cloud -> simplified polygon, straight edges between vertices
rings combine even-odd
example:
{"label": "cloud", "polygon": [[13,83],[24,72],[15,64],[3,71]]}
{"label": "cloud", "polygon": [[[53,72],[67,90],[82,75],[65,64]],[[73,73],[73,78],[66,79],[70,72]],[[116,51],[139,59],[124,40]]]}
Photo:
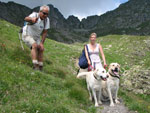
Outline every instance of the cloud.
{"label": "cloud", "polygon": [[[69,15],[73,15],[77,16],[81,19],[91,15],[100,15],[108,11],[112,10],[116,8],[123,2],[129,1],[127,0],[31,0],[33,1],[29,0],[12,0],[14,1],[18,3],[19,3],[23,4],[32,8],[36,6],[39,6],[45,4],[51,4],[55,6],[55,7],[59,9],[59,10],[64,16],[65,17],[67,18]],[[11,0],[2,0],[0,1],[4,1],[6,2]]]}
{"label": "cloud", "polygon": [[100,15],[108,11],[112,10],[116,8],[123,2],[128,1],[126,0],[45,0],[44,4],[48,3],[52,4],[60,10],[66,18],[70,15],[74,15],[79,17],[80,19],[83,18],[84,18],[90,15]]}

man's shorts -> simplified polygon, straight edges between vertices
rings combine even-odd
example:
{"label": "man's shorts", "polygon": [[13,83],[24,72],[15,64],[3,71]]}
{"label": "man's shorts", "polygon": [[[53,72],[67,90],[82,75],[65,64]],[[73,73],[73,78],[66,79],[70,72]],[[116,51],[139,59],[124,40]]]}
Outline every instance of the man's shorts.
{"label": "man's shorts", "polygon": [[30,48],[32,48],[32,45],[35,43],[39,45],[41,41],[40,38],[35,38],[31,36],[22,34],[22,39],[25,44]]}

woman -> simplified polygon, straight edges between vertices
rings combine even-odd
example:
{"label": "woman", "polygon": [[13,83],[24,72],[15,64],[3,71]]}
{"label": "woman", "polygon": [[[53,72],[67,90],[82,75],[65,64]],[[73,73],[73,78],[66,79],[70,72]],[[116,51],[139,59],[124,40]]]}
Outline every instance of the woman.
{"label": "woman", "polygon": [[[103,67],[101,63],[101,60],[99,54],[101,54],[104,64],[104,68],[105,67],[107,66],[104,53],[103,52],[102,46],[101,45],[96,43],[97,34],[96,33],[92,33],[90,36],[89,41],[90,39],[90,43],[88,45],[87,43],[88,51],[87,50],[86,45],[85,47],[85,51],[86,57],[88,61],[89,66],[93,67],[92,68],[92,69],[96,69],[101,68]],[[89,55],[88,53],[89,50]],[[89,71],[91,71],[90,69]]]}

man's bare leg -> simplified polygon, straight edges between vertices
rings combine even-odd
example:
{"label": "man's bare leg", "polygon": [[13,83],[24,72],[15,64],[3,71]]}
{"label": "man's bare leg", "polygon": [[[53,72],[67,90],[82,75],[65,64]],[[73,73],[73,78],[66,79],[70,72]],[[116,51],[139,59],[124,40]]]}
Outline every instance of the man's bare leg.
{"label": "man's bare leg", "polygon": [[32,46],[31,54],[33,65],[33,67],[36,71],[39,67],[37,57],[37,52],[38,46],[35,42]]}
{"label": "man's bare leg", "polygon": [[39,45],[38,52],[38,56],[39,68],[41,71],[43,68],[43,55],[44,49],[43,45]]}

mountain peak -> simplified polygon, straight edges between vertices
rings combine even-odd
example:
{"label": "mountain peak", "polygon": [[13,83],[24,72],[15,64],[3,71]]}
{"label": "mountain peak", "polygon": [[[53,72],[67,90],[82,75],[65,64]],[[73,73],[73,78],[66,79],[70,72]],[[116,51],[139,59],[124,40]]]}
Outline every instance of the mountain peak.
{"label": "mountain peak", "polygon": [[[70,16],[66,19],[64,17],[57,8],[56,9],[53,5],[49,4],[50,8],[50,15],[49,15],[51,27],[49,34],[54,39],[58,41],[71,43],[77,41],[86,40],[90,32],[95,32],[99,35],[118,34],[140,35],[150,35],[150,29],[149,31],[150,25],[150,4],[149,0],[130,0],[127,2],[122,4],[116,9],[112,11],[110,11],[100,16],[97,15],[89,16],[81,21],[76,17],[72,15]],[[35,11],[39,11],[39,7],[37,7],[33,9],[31,9],[22,5],[11,2],[6,3],[0,2],[0,18],[8,21],[12,23],[17,25],[22,26],[24,22],[24,17],[28,15],[32,12]]]}

